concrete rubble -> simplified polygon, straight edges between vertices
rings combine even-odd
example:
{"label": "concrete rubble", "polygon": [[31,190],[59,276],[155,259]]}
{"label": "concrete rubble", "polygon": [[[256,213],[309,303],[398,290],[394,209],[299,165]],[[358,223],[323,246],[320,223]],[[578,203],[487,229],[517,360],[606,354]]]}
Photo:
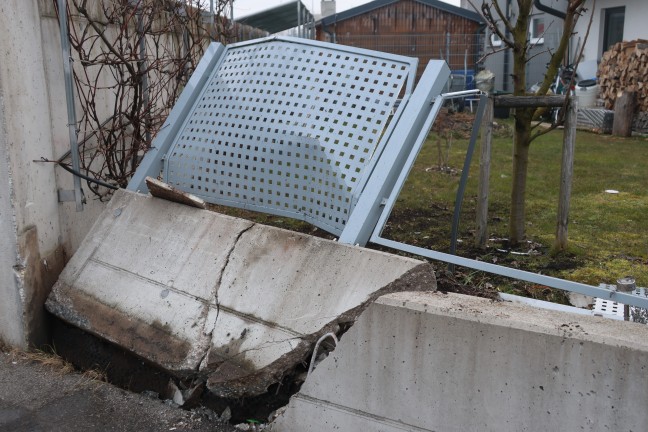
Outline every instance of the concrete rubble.
{"label": "concrete rubble", "polygon": [[259,395],[310,358],[315,341],[326,332],[338,332],[357,317],[366,306],[382,294],[400,290],[435,290],[433,267],[416,260],[338,243],[247,221],[120,189],[115,195],[61,275],[46,304],[48,310],[62,320],[121,347],[179,378],[203,376],[211,393],[222,398],[245,398]]}

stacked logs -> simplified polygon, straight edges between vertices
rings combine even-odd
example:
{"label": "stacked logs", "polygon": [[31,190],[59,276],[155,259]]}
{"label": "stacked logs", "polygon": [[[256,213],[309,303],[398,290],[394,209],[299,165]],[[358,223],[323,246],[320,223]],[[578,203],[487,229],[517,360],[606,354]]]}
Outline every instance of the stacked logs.
{"label": "stacked logs", "polygon": [[603,54],[598,70],[598,81],[600,89],[600,97],[603,101],[606,109],[614,109],[614,103],[623,91],[636,92],[636,111],[648,112],[648,40],[639,39],[629,42],[620,42],[614,45]]}

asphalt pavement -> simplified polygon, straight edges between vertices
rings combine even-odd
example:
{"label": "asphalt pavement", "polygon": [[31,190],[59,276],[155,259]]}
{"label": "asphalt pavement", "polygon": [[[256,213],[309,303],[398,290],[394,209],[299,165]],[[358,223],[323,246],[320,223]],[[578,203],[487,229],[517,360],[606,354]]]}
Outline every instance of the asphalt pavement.
{"label": "asphalt pavement", "polygon": [[131,393],[83,374],[66,370],[54,358],[53,362],[38,360],[19,352],[4,352],[0,350],[0,431],[24,432],[59,431],[71,432],[76,431],[92,432],[123,431],[151,432],[166,431],[197,431],[230,432],[238,429],[215,418],[214,414],[202,409],[187,411],[155,398],[140,394]]}

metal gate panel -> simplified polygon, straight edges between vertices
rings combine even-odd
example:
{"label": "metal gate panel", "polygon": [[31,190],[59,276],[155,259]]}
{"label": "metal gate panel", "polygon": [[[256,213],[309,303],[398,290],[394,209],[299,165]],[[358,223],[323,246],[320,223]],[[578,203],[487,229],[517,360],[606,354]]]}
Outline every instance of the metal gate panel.
{"label": "metal gate panel", "polygon": [[341,233],[382,147],[381,138],[406,83],[409,91],[417,63],[416,59],[292,38],[269,38],[257,42],[232,45],[226,48],[223,60],[213,71],[173,141],[165,159],[164,179],[167,183],[211,202],[303,219],[336,234]]}

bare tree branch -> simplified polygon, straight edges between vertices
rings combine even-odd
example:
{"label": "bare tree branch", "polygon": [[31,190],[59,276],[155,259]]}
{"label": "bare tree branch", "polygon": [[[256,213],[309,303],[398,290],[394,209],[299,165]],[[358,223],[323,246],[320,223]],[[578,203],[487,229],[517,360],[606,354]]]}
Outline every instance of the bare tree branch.
{"label": "bare tree branch", "polygon": [[[224,22],[222,17],[229,0],[216,0],[216,28],[210,29],[203,15],[205,1],[191,0],[186,3],[173,0],[99,0],[95,3],[84,0],[72,0],[68,6],[70,44],[77,60],[74,66],[75,90],[82,108],[79,123],[82,170],[88,177],[98,179],[108,184],[125,187],[143,155],[150,147],[152,138],[158,131],[194,69],[205,48],[212,38],[225,42],[230,41],[232,27]],[[87,184],[101,200],[111,191],[94,183]]]}

